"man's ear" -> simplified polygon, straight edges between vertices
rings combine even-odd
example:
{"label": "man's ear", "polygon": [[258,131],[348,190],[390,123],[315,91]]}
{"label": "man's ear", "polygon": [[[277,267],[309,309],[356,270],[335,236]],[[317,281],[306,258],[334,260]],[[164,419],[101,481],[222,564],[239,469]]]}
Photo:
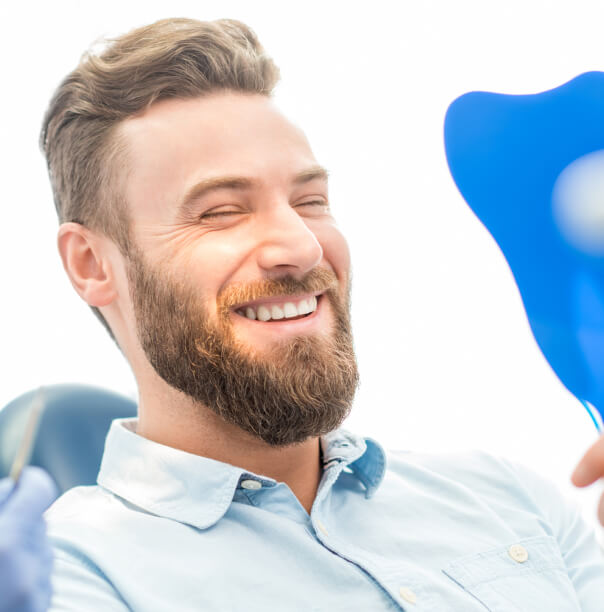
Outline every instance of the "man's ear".
{"label": "man's ear", "polygon": [[111,262],[108,256],[108,250],[103,248],[103,242],[107,239],[89,230],[80,224],[71,222],[60,225],[57,239],[58,249],[66,272],[75,290],[88,305],[98,307],[107,305],[113,301],[117,294]]}

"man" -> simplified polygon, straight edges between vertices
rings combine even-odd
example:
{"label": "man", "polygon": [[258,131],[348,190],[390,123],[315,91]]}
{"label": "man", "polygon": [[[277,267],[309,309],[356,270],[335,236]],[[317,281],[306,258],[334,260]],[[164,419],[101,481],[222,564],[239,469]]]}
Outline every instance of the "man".
{"label": "man", "polygon": [[350,410],[358,379],[349,320],[350,264],[347,246],[330,213],[326,172],[317,162],[304,135],[277,110],[269,97],[279,73],[247,26],[233,21],[165,20],[115,39],[100,56],[88,55],[60,86],[45,117],[42,138],[61,223],[58,242],[64,267],[77,293],[95,310],[131,364],[139,385],[139,419],[113,422],[96,487],[72,489],[48,512],[49,532],[55,546],[54,610],[454,610],[515,609],[600,610],[604,599],[604,564],[593,534],[551,485],[521,467],[479,452],[452,455],[386,454],[376,442],[338,429]]}

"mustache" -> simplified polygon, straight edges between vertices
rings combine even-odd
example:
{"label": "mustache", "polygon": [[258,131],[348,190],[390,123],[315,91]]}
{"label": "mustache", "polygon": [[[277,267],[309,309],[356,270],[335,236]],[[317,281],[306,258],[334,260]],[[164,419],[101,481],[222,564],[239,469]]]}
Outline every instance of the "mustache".
{"label": "mustache", "polygon": [[266,279],[249,283],[244,283],[226,286],[217,296],[218,308],[223,313],[227,313],[230,308],[243,303],[271,297],[335,291],[338,284],[338,280],[334,272],[324,267],[311,269],[303,278],[296,278],[292,275],[288,275],[275,279]]}

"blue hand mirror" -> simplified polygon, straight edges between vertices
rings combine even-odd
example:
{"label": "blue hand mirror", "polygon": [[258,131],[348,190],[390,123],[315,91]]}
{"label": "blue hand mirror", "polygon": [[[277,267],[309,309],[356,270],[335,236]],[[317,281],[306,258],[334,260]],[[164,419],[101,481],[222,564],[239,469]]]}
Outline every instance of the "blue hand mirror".
{"label": "blue hand mirror", "polygon": [[465,200],[499,245],[516,280],[533,334],[542,352],[561,381],[583,404],[600,432],[604,413],[604,73],[590,71],[555,89],[532,95],[506,95],[473,91],[456,99],[447,110],[444,132],[447,160],[454,180]]}

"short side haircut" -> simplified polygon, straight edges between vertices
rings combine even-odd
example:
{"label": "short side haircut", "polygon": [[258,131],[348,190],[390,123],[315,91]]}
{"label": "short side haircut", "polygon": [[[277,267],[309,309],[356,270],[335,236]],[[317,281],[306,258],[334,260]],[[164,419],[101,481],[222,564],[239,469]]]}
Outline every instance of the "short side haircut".
{"label": "short side haircut", "polygon": [[[270,57],[266,55],[254,32],[243,23],[227,19],[205,22],[188,19],[165,19],[135,30],[109,41],[101,53],[85,52],[79,64],[63,81],[55,92],[44,118],[40,138],[40,145],[47,161],[56,210],[60,223],[76,222],[113,240],[126,258],[131,252],[129,212],[120,185],[120,165],[123,161],[123,151],[116,133],[118,125],[127,118],[137,115],[159,100],[172,98],[183,99],[199,97],[222,90],[271,95],[279,79],[279,70]],[[114,340],[115,336],[98,308],[90,307]]]}

